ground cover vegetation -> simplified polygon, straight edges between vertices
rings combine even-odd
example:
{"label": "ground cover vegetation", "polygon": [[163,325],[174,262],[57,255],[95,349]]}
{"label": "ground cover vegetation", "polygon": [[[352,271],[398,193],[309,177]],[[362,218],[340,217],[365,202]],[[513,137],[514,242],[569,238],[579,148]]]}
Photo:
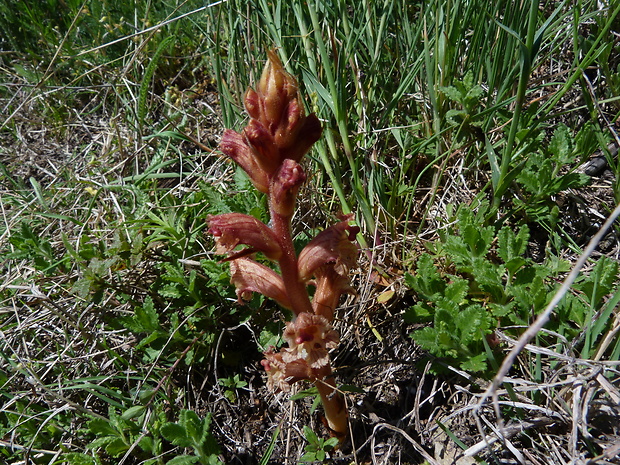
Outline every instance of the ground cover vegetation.
{"label": "ground cover vegetation", "polygon": [[[313,1],[302,2],[159,0],[132,2],[56,0],[10,2],[0,0],[0,257],[0,459],[1,463],[70,464],[490,463],[617,463],[620,437],[620,329],[617,225],[599,232],[620,201],[618,118],[620,110],[620,4],[602,1]],[[259,82],[267,51],[272,49],[297,83],[307,114],[316,113],[324,131],[302,164],[308,176],[300,187],[291,227],[296,253],[342,215],[354,214],[360,265],[348,274],[357,295],[343,297],[332,321],[341,343],[330,354],[336,382],[348,412],[348,437],[341,443],[327,433],[316,385],[297,383],[287,392],[271,393],[261,360],[270,347],[287,347],[281,336],[292,314],[258,293],[239,306],[227,263],[221,263],[206,220],[235,212],[269,224],[269,199],[217,148],[225,129],[240,132],[249,122],[243,103],[247,88]]]}

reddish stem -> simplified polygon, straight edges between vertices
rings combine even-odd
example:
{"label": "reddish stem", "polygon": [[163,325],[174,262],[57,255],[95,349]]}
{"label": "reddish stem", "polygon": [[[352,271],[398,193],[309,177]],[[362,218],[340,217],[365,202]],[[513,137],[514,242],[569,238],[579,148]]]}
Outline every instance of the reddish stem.
{"label": "reddish stem", "polygon": [[[292,237],[290,222],[291,218],[283,216],[277,213],[274,208],[270,208],[271,222],[271,227],[279,241],[282,251],[282,255],[278,261],[283,282],[292,307],[293,312],[297,315],[302,312],[308,312],[312,313],[312,306],[308,294],[306,286],[299,278],[298,265],[297,256],[295,252]],[[270,198],[270,206],[274,200]]]}

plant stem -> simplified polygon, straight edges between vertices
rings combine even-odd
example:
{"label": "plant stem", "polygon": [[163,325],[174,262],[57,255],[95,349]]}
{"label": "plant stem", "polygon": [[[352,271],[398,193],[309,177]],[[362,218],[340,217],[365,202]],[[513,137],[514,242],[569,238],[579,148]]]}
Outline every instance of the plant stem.
{"label": "plant stem", "polygon": [[335,380],[331,371],[329,364],[324,370],[327,372],[325,377],[316,381],[315,384],[320,395],[324,408],[325,417],[329,428],[339,439],[343,440],[346,434],[348,427],[348,416],[343,397],[336,387]]}
{"label": "plant stem", "polygon": [[292,307],[293,312],[297,315],[302,312],[313,312],[312,307],[305,284],[299,278],[298,265],[297,256],[294,249],[290,224],[291,217],[281,215],[275,211],[272,205],[274,200],[270,197],[270,204],[271,226],[278,239],[282,251],[282,255],[278,261],[283,282]]}

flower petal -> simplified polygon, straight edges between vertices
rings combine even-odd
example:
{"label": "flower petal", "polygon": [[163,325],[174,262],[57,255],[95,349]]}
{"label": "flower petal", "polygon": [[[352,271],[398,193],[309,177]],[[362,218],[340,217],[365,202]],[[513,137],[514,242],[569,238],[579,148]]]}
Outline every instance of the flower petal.
{"label": "flower petal", "polygon": [[223,253],[230,252],[240,244],[247,245],[251,248],[252,253],[257,251],[261,252],[268,258],[272,260],[277,260],[280,258],[282,251],[276,236],[270,228],[260,221],[252,216],[239,213],[230,213],[213,216],[209,216],[207,220],[209,227],[209,233],[216,237],[217,247],[217,253]]}
{"label": "flower petal", "polygon": [[312,301],[312,306],[315,314],[325,317],[328,321],[332,321],[335,309],[337,308],[341,295],[345,293],[351,294],[355,294],[355,290],[351,287],[348,273],[343,270],[338,271],[335,264],[328,264],[318,268],[315,272],[316,280],[315,278],[316,289]]}
{"label": "flower petal", "polygon": [[288,363],[284,362],[282,353],[285,349],[280,352],[275,352],[273,346],[269,350],[264,353],[265,358],[261,363],[268,375],[267,386],[271,391],[278,391],[289,392],[291,384],[304,379],[313,380],[313,373],[304,360],[298,359]]}
{"label": "flower petal", "polygon": [[291,305],[288,297],[281,277],[271,269],[249,258],[238,258],[230,262],[231,276],[231,282],[237,287],[237,295],[241,304],[243,300],[250,300],[252,292],[258,292],[269,298],[273,299],[284,308],[290,309]]}

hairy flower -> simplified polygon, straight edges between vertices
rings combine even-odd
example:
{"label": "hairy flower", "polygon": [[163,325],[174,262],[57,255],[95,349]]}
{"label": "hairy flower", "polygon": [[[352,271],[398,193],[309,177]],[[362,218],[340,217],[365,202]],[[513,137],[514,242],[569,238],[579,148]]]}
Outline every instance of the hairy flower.
{"label": "hairy flower", "polygon": [[312,368],[319,368],[329,364],[328,350],[336,347],[339,341],[338,333],[332,329],[327,319],[322,316],[304,312],[298,315],[295,321],[288,323],[283,335],[284,340],[288,343],[289,347],[282,355],[283,361],[287,363],[300,359],[305,361]]}
{"label": "hairy flower", "polygon": [[329,321],[333,320],[334,312],[337,307],[342,294],[355,294],[355,290],[350,284],[348,272],[344,273],[338,271],[334,265],[328,264],[318,269],[315,273],[315,278],[314,282],[316,289],[312,301],[312,306],[315,314],[323,316]]}
{"label": "hairy flower", "polygon": [[252,118],[259,120],[273,135],[277,129],[280,124],[284,113],[290,101],[298,98],[298,87],[296,79],[285,71],[283,66],[278,56],[273,49],[268,52],[268,59],[263,71],[259,82],[256,91],[251,89],[246,93],[245,102],[246,109]]}
{"label": "hairy flower", "polygon": [[282,307],[290,309],[291,305],[283,282],[281,277],[271,269],[249,258],[238,258],[230,262],[231,277],[231,281],[237,289],[236,293],[241,304],[243,300],[251,300],[251,292],[257,292],[278,302]]}
{"label": "hairy flower", "polygon": [[262,252],[268,259],[277,260],[281,255],[282,251],[276,236],[270,228],[260,221],[252,216],[239,213],[229,213],[208,217],[209,232],[215,237],[217,246],[216,253],[221,254],[233,251],[237,246],[241,244],[249,246],[249,248],[239,254],[234,255],[232,258],[237,258],[241,255],[245,255],[257,252]]}
{"label": "hairy flower", "polygon": [[261,363],[268,375],[267,386],[272,391],[279,391],[289,392],[291,384],[301,380],[313,380],[313,375],[312,371],[304,360],[297,359],[287,363],[283,361],[283,352],[275,352],[273,347],[264,353],[265,359]]}
{"label": "hairy flower", "polygon": [[313,240],[309,242],[299,255],[299,266],[298,264],[300,279],[305,281],[310,279],[315,273],[317,269],[327,264],[333,264],[347,273],[350,268],[354,267],[357,261],[358,249],[356,245],[352,242],[359,231],[358,227],[349,225],[352,215],[348,215],[344,220],[319,233]]}
{"label": "hairy flower", "polygon": [[275,51],[271,50],[268,54],[268,59],[256,90],[248,89],[244,99],[246,110],[252,119],[245,131],[250,145],[254,147],[259,157],[258,161],[270,175],[275,173],[275,168],[287,159],[299,162],[321,136],[322,126],[315,114],[306,115],[295,78],[286,72]]}
{"label": "hairy flower", "polygon": [[248,175],[253,184],[259,192],[267,193],[269,188],[268,173],[262,168],[257,159],[255,150],[249,146],[244,135],[238,133],[232,130],[228,129],[223,132],[222,140],[219,145],[221,152],[228,156],[244,170]]}

